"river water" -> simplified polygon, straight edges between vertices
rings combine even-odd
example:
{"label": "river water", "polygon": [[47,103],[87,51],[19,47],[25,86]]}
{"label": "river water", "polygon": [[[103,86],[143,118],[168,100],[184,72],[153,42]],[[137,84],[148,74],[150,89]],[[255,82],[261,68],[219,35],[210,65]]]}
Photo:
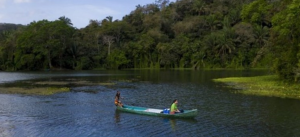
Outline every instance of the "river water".
{"label": "river water", "polygon": [[[264,97],[235,94],[232,89],[227,88],[218,83],[214,83],[211,79],[216,78],[238,76],[256,76],[268,74],[268,72],[262,71],[213,70],[207,71],[197,71],[187,70],[183,71],[175,70],[163,70],[159,71],[141,70],[129,70],[127,71],[92,71],[40,72],[0,72],[0,86],[4,86],[10,85],[21,86],[21,82],[44,81],[64,81],[70,79],[81,81],[81,80],[93,82],[105,82],[116,83],[113,85],[70,85],[71,91],[48,96],[34,95],[8,94],[0,94],[0,137],[97,137],[101,136],[106,137],[123,136],[121,137],[144,136],[260,136],[300,136],[300,100],[286,99],[271,97]],[[193,119],[170,119],[158,117],[140,115],[122,112],[117,111],[113,103],[114,98],[116,91],[121,91],[122,101],[124,104],[154,108],[165,108],[170,106],[173,99],[178,99],[178,105],[179,109],[190,109],[197,108],[199,112],[197,116]]]}

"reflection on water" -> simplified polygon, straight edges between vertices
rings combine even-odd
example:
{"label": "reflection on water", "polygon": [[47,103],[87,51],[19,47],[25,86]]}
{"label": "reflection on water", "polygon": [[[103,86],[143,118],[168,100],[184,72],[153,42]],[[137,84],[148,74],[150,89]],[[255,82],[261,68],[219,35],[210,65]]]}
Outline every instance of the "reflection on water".
{"label": "reflection on water", "polygon": [[[63,81],[67,79],[73,79],[100,83],[107,82],[113,82],[117,84],[113,85],[70,85],[71,92],[56,94],[49,96],[0,94],[0,136],[10,137],[37,136],[49,137],[58,136],[67,136],[78,137],[87,136],[92,137],[107,136],[111,137],[118,136],[218,136],[300,136],[300,122],[300,114],[299,100],[285,99],[266,97],[249,96],[237,94],[232,94],[229,89],[219,86],[211,81],[212,78],[234,76],[252,76],[264,74],[266,72],[236,71],[223,71],[99,71],[77,72],[68,73],[64,74],[59,72],[17,73],[0,73],[0,83],[6,83],[4,76],[10,77],[9,81],[12,86],[16,80],[21,80],[26,82],[51,80],[56,81]],[[164,108],[169,107],[171,103],[175,98],[180,100],[179,109],[191,109],[195,108],[199,110],[198,116],[193,119],[171,119],[118,112],[113,102],[116,91],[120,91],[125,98],[121,101],[125,104],[153,108]],[[14,86],[21,86],[17,84]]]}
{"label": "reflection on water", "polygon": [[171,127],[173,130],[174,131],[176,131],[176,120],[174,119],[169,119]]}
{"label": "reflection on water", "polygon": [[172,130],[172,131],[176,131],[181,129],[177,129],[177,125],[179,121],[179,125],[181,123],[186,123],[195,125],[197,124],[197,120],[195,119],[180,119],[168,118],[164,118],[164,122],[165,122],[169,123],[170,127]]}
{"label": "reflection on water", "polygon": [[176,119],[169,119],[165,118],[164,121],[168,123],[169,123],[170,127],[171,127],[172,131],[176,131]]}
{"label": "reflection on water", "polygon": [[120,112],[116,109],[114,117],[115,121],[115,123],[119,123],[120,121]]}

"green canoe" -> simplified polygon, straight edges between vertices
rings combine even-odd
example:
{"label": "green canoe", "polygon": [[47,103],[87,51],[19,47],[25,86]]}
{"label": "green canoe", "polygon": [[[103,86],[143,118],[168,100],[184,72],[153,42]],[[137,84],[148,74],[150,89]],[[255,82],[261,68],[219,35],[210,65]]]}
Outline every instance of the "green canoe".
{"label": "green canoe", "polygon": [[117,109],[121,111],[133,113],[146,115],[155,116],[165,117],[174,118],[194,118],[197,114],[197,109],[187,110],[183,110],[183,112],[174,114],[164,113],[165,111],[163,109],[159,109],[149,108],[133,106],[123,105],[123,107],[117,107]]}

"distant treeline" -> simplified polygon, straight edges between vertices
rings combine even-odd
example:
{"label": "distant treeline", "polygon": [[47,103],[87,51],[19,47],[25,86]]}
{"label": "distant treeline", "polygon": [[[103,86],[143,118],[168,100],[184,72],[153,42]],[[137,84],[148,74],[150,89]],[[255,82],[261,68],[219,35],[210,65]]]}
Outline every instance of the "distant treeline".
{"label": "distant treeline", "polygon": [[140,68],[191,68],[195,69],[208,68],[232,68],[236,69],[261,68],[269,68],[275,72],[283,79],[296,81],[300,74],[300,22],[300,0],[184,0],[173,2],[166,0],[158,0],[154,3],[143,6],[139,5],[129,14],[124,16],[122,20],[113,20],[113,17],[109,16],[101,20],[91,20],[87,27],[79,29],[73,27],[71,20],[64,16],[54,21],[43,20],[31,23],[18,29],[12,26],[8,28],[7,24],[0,24],[0,70],[14,71],[23,70],[61,69],[86,70],[102,68],[109,69]]}
{"label": "distant treeline", "polygon": [[0,33],[2,33],[6,31],[12,31],[16,30],[24,25],[15,24],[7,23],[0,23]]}

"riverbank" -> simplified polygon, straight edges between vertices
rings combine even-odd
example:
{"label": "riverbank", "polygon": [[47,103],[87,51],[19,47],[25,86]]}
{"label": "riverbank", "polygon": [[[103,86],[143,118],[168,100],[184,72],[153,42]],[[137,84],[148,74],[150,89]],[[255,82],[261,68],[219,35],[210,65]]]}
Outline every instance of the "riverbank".
{"label": "riverbank", "polygon": [[251,95],[268,96],[284,98],[289,98],[300,99],[300,85],[298,84],[294,84],[283,82],[275,75],[270,75],[266,76],[246,77],[235,77],[223,78],[213,79],[213,81],[218,82],[224,83],[228,87],[236,89],[234,92],[239,93]]}

